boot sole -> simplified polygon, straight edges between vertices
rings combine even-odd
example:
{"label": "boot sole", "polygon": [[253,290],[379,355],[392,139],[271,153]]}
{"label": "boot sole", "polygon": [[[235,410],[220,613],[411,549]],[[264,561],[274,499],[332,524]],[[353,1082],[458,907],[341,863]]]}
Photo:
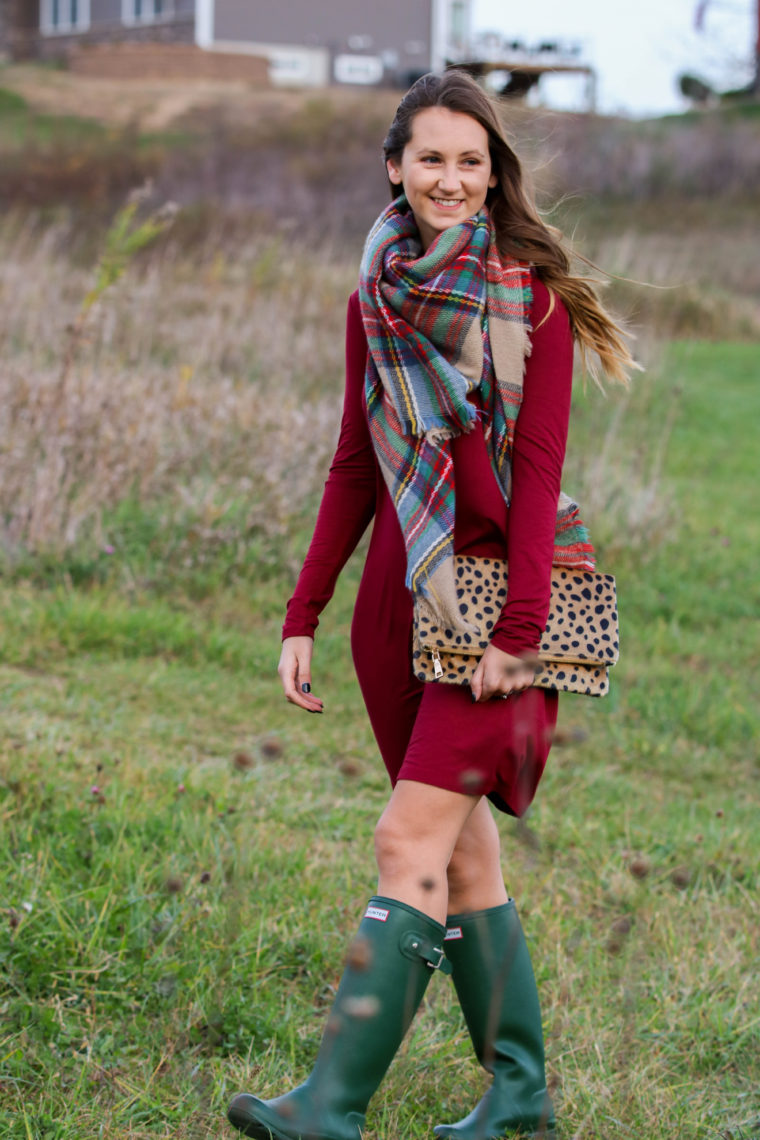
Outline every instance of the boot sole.
{"label": "boot sole", "polygon": [[331,1137],[310,1131],[303,1131],[295,1129],[291,1131],[280,1130],[276,1126],[267,1124],[255,1117],[244,1111],[236,1111],[233,1104],[227,1112],[228,1121],[244,1135],[250,1137],[254,1140],[331,1140]]}
{"label": "boot sole", "polygon": [[230,1109],[227,1114],[229,1122],[244,1135],[250,1137],[254,1140],[295,1140],[294,1136],[290,1136],[278,1131],[247,1115],[237,1113]]}

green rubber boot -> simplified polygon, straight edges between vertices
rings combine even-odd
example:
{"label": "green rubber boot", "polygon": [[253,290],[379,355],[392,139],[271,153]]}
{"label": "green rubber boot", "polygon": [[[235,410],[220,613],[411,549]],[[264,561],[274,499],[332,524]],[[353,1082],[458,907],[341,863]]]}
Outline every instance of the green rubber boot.
{"label": "green rubber boot", "polygon": [[477,1106],[466,1118],[452,1125],[437,1125],[433,1131],[442,1140],[500,1140],[504,1137],[553,1137],[556,1121],[546,1085],[542,1025],[537,991],[530,956],[513,899],[504,905],[474,913],[450,916],[447,921],[446,953],[452,965],[455,987],[478,1059],[494,1080]]}
{"label": "green rubber boot", "polygon": [[444,927],[405,903],[376,896],[369,903],[352,946],[313,1069],[306,1081],[289,1093],[271,1100],[261,1100],[245,1092],[235,1097],[228,1110],[229,1121],[245,1135],[262,1140],[361,1140],[366,1107],[397,1051],[419,1005],[434,968],[452,973],[443,951]]}

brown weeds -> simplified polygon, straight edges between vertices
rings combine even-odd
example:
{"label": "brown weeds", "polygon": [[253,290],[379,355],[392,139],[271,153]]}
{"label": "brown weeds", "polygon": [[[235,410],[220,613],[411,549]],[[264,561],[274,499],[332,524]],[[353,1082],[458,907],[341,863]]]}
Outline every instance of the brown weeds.
{"label": "brown weeds", "polygon": [[[184,204],[171,233],[145,256],[142,252],[77,325],[84,301],[93,288],[93,271],[82,266],[85,245],[96,240],[101,220],[84,229],[80,214],[53,223],[26,209],[7,216],[0,233],[0,551],[8,560],[26,553],[60,555],[77,547],[110,550],[114,538],[103,522],[121,504],[135,502],[177,538],[165,545],[180,559],[222,543],[243,548],[252,538],[271,551],[311,513],[336,439],[342,386],[345,303],[355,284],[360,241],[351,235],[385,199],[374,137],[380,130],[377,107],[351,105],[368,131],[357,131],[328,102],[308,102],[254,128],[228,121],[212,142],[176,152],[156,178]],[[747,211],[727,194],[720,209],[690,196],[680,211],[660,203],[646,205],[646,185],[626,202],[592,202],[577,239],[582,252],[615,275],[649,283],[643,287],[613,279],[609,300],[637,328],[637,355],[657,373],[658,345],[669,336],[757,336],[760,284]],[[579,498],[603,543],[598,520],[610,518],[610,533],[629,546],[654,545],[667,531],[670,509],[660,472],[678,397],[672,390],[663,406],[661,437],[632,451],[623,429],[628,405],[593,412],[593,447],[572,450],[566,486]],[[553,116],[542,138],[539,118],[513,114],[517,143],[530,143],[542,183],[573,191],[578,175],[566,165],[594,148],[620,157],[620,139],[633,137],[635,126]],[[704,149],[715,134],[712,125],[685,124],[677,129]],[[664,133],[640,127],[651,157],[659,153]],[[734,148],[737,194],[743,185],[736,142],[720,142]],[[665,400],[656,383],[644,379],[649,391],[652,399]],[[739,121],[730,139],[744,139],[748,128]],[[591,163],[584,186],[597,188]],[[745,163],[755,163],[753,146],[746,145]]]}
{"label": "brown weeds", "polygon": [[202,542],[209,528],[219,531],[233,507],[243,516],[235,525],[272,539],[282,532],[322,476],[334,441],[339,414],[346,296],[351,288],[350,272],[326,255],[298,260],[293,251],[259,236],[238,249],[191,260],[170,246],[99,299],[69,361],[73,324],[92,282],[90,272],[74,267],[61,252],[61,235],[8,226],[2,233],[0,342],[3,346],[0,398],[0,539],[7,555],[23,550],[60,553],[85,538],[103,543],[102,513],[132,496],[142,503],[164,503],[169,514],[184,518]]}

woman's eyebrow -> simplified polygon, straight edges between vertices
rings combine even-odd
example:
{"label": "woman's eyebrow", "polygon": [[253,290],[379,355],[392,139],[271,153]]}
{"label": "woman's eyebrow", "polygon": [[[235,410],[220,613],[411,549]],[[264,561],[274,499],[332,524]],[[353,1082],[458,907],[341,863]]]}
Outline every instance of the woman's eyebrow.
{"label": "woman's eyebrow", "polygon": [[[433,155],[438,157],[442,156],[442,152],[433,147],[420,146],[416,152],[418,155],[425,154]],[[472,148],[461,152],[458,157],[476,156],[481,158],[485,158],[485,153],[476,148]]]}

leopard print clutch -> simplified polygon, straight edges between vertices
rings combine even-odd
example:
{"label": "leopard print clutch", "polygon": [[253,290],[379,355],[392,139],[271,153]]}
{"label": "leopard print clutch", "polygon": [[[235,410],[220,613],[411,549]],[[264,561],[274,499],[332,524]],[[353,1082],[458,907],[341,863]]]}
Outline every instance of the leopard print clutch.
{"label": "leopard print clutch", "polygon": [[[574,570],[556,566],[552,568],[550,613],[539,650],[534,686],[601,697],[609,691],[609,668],[618,661],[619,645],[617,603],[614,577],[608,574]],[[483,652],[489,643],[493,627],[500,615],[507,596],[507,563],[501,560],[471,556],[455,556],[455,576],[461,613],[469,622],[480,627],[480,636],[444,629],[435,624],[435,618],[422,602],[415,606],[413,646],[413,670],[420,680],[468,685]]]}

